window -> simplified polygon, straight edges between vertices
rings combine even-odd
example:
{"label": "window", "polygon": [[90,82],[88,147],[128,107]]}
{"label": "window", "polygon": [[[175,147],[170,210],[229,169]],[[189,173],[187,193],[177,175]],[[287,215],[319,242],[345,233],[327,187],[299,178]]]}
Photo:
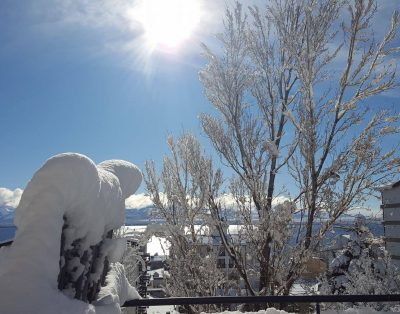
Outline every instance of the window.
{"label": "window", "polygon": [[217,267],[220,268],[225,268],[225,259],[218,259],[217,262]]}

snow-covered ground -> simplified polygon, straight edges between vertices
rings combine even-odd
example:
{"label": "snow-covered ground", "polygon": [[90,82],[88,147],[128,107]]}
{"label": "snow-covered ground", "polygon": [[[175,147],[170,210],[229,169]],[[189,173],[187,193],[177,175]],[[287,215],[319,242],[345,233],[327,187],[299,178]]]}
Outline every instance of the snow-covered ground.
{"label": "snow-covered ground", "polygon": [[[282,310],[278,310],[274,308],[267,308],[269,309],[259,311],[257,312],[245,312],[248,314],[289,314],[291,313]],[[225,311],[219,313],[228,314],[241,314],[244,312],[236,311]],[[201,313],[204,314],[206,313]]]}
{"label": "snow-covered ground", "polygon": [[[399,311],[398,310],[385,312],[376,311],[376,310],[368,308],[354,308],[349,309],[336,311],[338,310],[322,310],[321,313],[326,314],[337,314],[341,313],[346,314],[373,314],[394,313],[399,313]],[[274,308],[269,308],[269,309],[256,312],[246,312],[246,314],[292,314],[290,313],[282,310],[278,310]],[[242,312],[236,311],[226,311],[221,313],[224,314],[242,314]]]}
{"label": "snow-covered ground", "polygon": [[147,314],[165,314],[168,312],[171,314],[179,314],[179,312],[175,311],[173,306],[165,305],[167,306],[153,306],[148,308],[147,310]]}

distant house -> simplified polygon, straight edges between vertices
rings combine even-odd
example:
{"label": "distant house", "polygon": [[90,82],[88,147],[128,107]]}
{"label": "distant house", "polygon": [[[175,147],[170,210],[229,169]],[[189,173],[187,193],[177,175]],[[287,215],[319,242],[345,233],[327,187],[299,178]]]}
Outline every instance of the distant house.
{"label": "distant house", "polygon": [[169,273],[162,268],[154,270],[152,270],[148,271],[148,275],[150,276],[150,282],[147,290],[152,297],[156,297],[161,298],[166,296],[165,288],[166,284],[166,279],[169,275]]}
{"label": "distant house", "polygon": [[400,268],[400,181],[381,187],[380,189],[382,197],[382,203],[381,207],[383,210],[383,218],[385,241],[387,250],[391,256],[393,264]]}
{"label": "distant house", "polygon": [[[196,242],[197,250],[201,256],[205,256],[209,254],[210,250],[212,250],[216,257],[216,264],[217,268],[221,269],[227,278],[240,284],[238,288],[245,294],[246,287],[244,282],[240,277],[234,261],[230,256],[230,255],[223,245],[221,237],[218,230],[215,228],[208,234],[203,234],[197,244]],[[223,232],[237,248],[240,248],[241,254],[244,259],[245,267],[254,263],[253,257],[248,250],[247,243],[239,236],[238,231],[226,224],[225,224]],[[234,289],[222,286],[215,293],[218,295],[239,295],[241,292]],[[249,280],[254,287],[258,287],[258,277],[248,273]]]}

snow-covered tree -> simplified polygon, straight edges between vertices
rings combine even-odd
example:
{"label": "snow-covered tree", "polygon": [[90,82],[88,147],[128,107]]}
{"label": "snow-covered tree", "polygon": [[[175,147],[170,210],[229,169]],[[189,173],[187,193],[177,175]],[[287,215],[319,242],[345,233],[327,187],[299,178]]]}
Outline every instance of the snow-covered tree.
{"label": "snow-covered tree", "polygon": [[[227,282],[227,278],[217,266],[216,255],[209,237],[209,227],[210,217],[208,207],[209,190],[211,185],[216,187],[221,184],[220,172],[213,173],[211,160],[205,157],[197,140],[190,134],[185,134],[176,141],[171,137],[167,139],[172,157],[165,156],[161,175],[157,175],[154,163],[146,162],[146,175],[145,180],[149,194],[156,208],[154,212],[155,217],[163,219],[165,223],[163,231],[166,238],[170,245],[168,262],[170,275],[166,288],[168,294],[175,296],[207,296],[214,295],[217,288]],[[204,307],[187,306],[187,310],[193,313]]]}
{"label": "snow-covered tree", "polygon": [[[357,216],[353,225],[349,230],[349,234],[346,235],[347,243],[344,247],[337,251],[329,266],[329,269],[322,283],[321,292],[325,294],[391,294],[400,292],[400,275],[397,268],[391,262],[390,256],[385,249],[383,239],[374,237],[367,225],[365,217],[361,216]],[[367,304],[363,306],[371,306],[379,310],[386,306],[390,307],[390,304],[379,304]]]}
{"label": "snow-covered tree", "polygon": [[[252,294],[287,294],[303,270],[305,263],[317,250],[326,233],[340,216],[356,204],[363,202],[377,183],[390,179],[397,173],[400,162],[395,149],[383,150],[381,144],[387,138],[398,133],[399,117],[388,111],[380,111],[368,107],[368,100],[398,86],[395,64],[389,60],[400,50],[392,44],[398,27],[398,12],[394,13],[386,34],[379,39],[375,38],[371,26],[377,7],[374,0],[336,1],[294,0],[268,1],[263,9],[253,6],[245,10],[240,3],[226,12],[223,33],[217,36],[222,48],[218,54],[205,46],[204,51],[209,64],[199,73],[206,95],[220,115],[202,114],[201,119],[203,130],[224,162],[235,174],[229,188],[238,205],[247,241],[251,243],[259,264],[259,287],[249,287]],[[279,175],[282,182],[291,180],[298,190],[290,192],[302,218],[295,245],[288,244],[290,230],[286,227],[295,206],[283,207],[284,211],[274,209],[273,201],[283,190],[278,180]],[[240,270],[246,268],[239,254],[228,238],[224,242]],[[214,219],[218,220],[221,207],[216,198],[211,200],[210,208],[215,212]],[[257,216],[255,221],[251,213],[253,209]],[[246,271],[240,273],[246,280]]]}

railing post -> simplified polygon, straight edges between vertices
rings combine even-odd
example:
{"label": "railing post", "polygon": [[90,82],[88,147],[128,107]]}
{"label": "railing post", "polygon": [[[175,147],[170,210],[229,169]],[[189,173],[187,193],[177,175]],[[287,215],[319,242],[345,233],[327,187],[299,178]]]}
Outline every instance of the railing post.
{"label": "railing post", "polygon": [[316,304],[316,314],[320,314],[320,304],[318,301]]}

